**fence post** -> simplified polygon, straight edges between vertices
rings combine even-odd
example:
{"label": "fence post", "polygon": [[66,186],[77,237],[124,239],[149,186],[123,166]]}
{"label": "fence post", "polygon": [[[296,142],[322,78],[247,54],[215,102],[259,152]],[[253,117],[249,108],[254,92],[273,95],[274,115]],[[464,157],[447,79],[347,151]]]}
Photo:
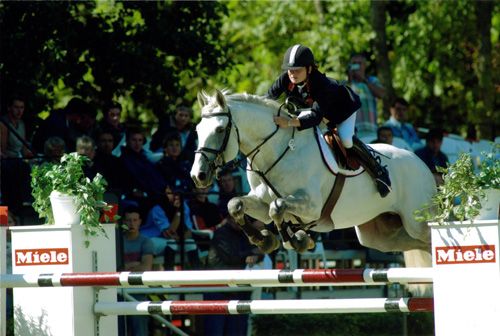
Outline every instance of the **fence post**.
{"label": "fence post", "polygon": [[[90,272],[116,272],[115,247],[115,226],[111,224],[104,224],[105,230],[108,238],[101,236],[89,238],[91,244],[87,249],[84,244],[87,239],[81,225],[63,226],[49,225],[11,227],[12,237],[13,273],[26,274],[43,273]],[[13,288],[14,302],[15,336],[41,335],[64,336],[80,336],[117,335],[117,317],[96,317],[93,311],[93,307],[95,300],[95,288],[89,287],[41,287],[37,288]],[[99,289],[98,294],[99,300],[116,302],[116,288]],[[41,279],[37,282],[51,284],[54,279]]]}
{"label": "fence post", "polygon": [[433,253],[435,321],[435,335],[500,335],[500,324],[497,320],[500,316],[500,274],[499,247],[500,237],[498,220],[477,220],[472,224],[468,222],[453,222],[443,225],[431,224]]}

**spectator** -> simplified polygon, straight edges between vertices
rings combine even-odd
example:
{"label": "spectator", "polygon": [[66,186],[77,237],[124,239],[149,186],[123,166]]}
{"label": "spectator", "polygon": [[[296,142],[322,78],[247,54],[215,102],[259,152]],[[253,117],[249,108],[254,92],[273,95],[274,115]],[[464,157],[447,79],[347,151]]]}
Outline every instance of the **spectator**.
{"label": "spectator", "polygon": [[423,146],[418,135],[414,128],[410,123],[406,122],[406,114],[408,111],[409,104],[405,99],[401,98],[396,98],[391,105],[390,111],[391,115],[390,119],[384,123],[384,126],[387,126],[391,128],[393,133],[393,136],[401,138],[407,143],[412,150],[415,150]]}
{"label": "spectator", "polygon": [[221,173],[217,182],[219,186],[219,198],[217,204],[219,211],[224,218],[229,217],[227,205],[230,200],[238,195],[236,188],[235,179],[230,170],[226,170]]}
{"label": "spectator", "polygon": [[427,165],[433,174],[437,185],[441,185],[443,181],[442,173],[437,171],[437,167],[445,168],[449,161],[447,155],[441,151],[441,146],[443,142],[443,131],[439,129],[430,129],[426,136],[426,145],[419,149],[415,150],[415,154]]}
{"label": "spectator", "polygon": [[94,166],[97,172],[99,172],[106,180],[108,184],[108,190],[120,196],[125,190],[133,188],[130,188],[128,182],[132,178],[128,176],[121,159],[112,154],[113,148],[115,148],[113,135],[107,131],[102,131],[97,134],[97,147],[94,159]]}
{"label": "spectator", "polygon": [[385,94],[385,90],[376,76],[366,76],[366,70],[367,64],[365,56],[360,53],[352,54],[348,68],[348,78],[349,84],[354,91],[359,95],[361,103],[361,107],[356,116],[356,125],[358,132],[369,131],[375,130],[378,124],[377,119],[377,103],[376,98],[383,98]]}
{"label": "spectator", "polygon": [[189,204],[194,226],[194,232],[193,237],[197,243],[200,250],[203,251],[207,251],[212,235],[208,232],[213,231],[218,227],[224,224],[226,220],[222,216],[216,204],[208,201],[208,193],[209,188],[193,188],[194,195]]}
{"label": "spectator", "polygon": [[94,108],[88,103],[79,98],[72,98],[63,110],[56,110],[51,113],[48,118],[43,121],[35,133],[33,140],[36,150],[42,151],[41,147],[47,139],[53,136],[57,136],[63,139],[66,145],[66,149],[70,152],[74,151],[76,147],[76,139],[83,135],[90,135],[95,124],[96,112]]}
{"label": "spectator", "polygon": [[188,160],[191,164],[194,160],[194,152],[197,147],[197,137],[196,132],[192,124],[192,109],[186,106],[178,106],[176,109],[174,114],[161,121],[157,132],[153,135],[150,147],[151,151],[155,152],[161,148],[164,139],[167,134],[175,131],[179,133],[181,141],[181,151],[180,158],[183,160]]}
{"label": "spectator", "polygon": [[95,150],[95,145],[94,141],[91,137],[87,136],[83,136],[78,138],[77,137],[76,146],[76,152],[81,155],[86,156],[90,159],[89,164],[83,167],[84,173],[87,178],[93,179],[98,173],[94,164]]}
{"label": "spectator", "polygon": [[93,160],[95,156],[95,145],[94,141],[91,137],[87,136],[83,136],[78,138],[77,137],[76,146],[76,152],[81,155],[87,156],[89,159]]}
{"label": "spectator", "polygon": [[23,203],[27,203],[31,199],[30,176],[30,165],[22,159],[25,158],[31,158],[33,154],[26,139],[26,131],[23,116],[25,108],[25,102],[20,96],[15,96],[9,100],[7,110],[7,115],[0,118],[0,137],[1,179],[1,193],[3,203],[16,211],[20,210]]}
{"label": "spectator", "polygon": [[132,127],[127,130],[126,139],[126,146],[122,148],[122,152],[120,157],[127,172],[131,179],[128,187],[132,189],[127,191],[130,192],[136,197],[143,198],[147,196],[154,198],[158,198],[163,196],[165,188],[167,184],[165,180],[156,167],[147,157],[143,148],[145,141],[144,133],[138,128]]}
{"label": "spectator", "polygon": [[105,132],[110,133],[113,137],[114,149],[118,149],[125,141],[125,128],[120,121],[122,109],[122,105],[117,102],[113,101],[104,107],[103,119],[97,124],[96,129],[94,136],[97,140],[98,135]]}
{"label": "spectator", "polygon": [[7,110],[7,115],[0,118],[0,133],[1,137],[0,142],[1,148],[0,152],[2,157],[13,158],[21,158],[25,157],[29,158],[34,157],[30,146],[26,139],[26,131],[25,124],[23,120],[23,117],[25,109],[25,103],[23,98],[19,96],[15,96],[9,100]]}
{"label": "spectator", "polygon": [[164,156],[157,164],[158,169],[168,184],[172,186],[177,190],[181,190],[187,192],[191,190],[193,186],[193,183],[190,176],[191,163],[188,161],[180,157],[181,151],[181,141],[179,133],[175,132],[171,132],[166,135],[163,146],[164,150]]}
{"label": "spectator", "polygon": [[[244,269],[248,266],[252,266],[263,260],[264,256],[256,247],[251,245],[238,224],[231,219],[227,223],[216,230],[210,245],[208,260],[208,268],[213,270],[234,269]],[[248,315],[208,315],[204,317],[204,335],[209,335],[220,336],[225,335],[230,336],[247,335],[248,319]],[[205,300],[249,300],[251,295],[249,292],[235,292],[233,293],[208,293],[203,295]]]}
{"label": "spectator", "polygon": [[59,163],[61,158],[66,152],[66,145],[63,139],[59,137],[55,136],[47,139],[45,142],[43,147],[44,149],[45,162]]}
{"label": "spectator", "polygon": [[[123,219],[123,223],[127,226],[127,230],[124,236],[123,247],[124,271],[136,272],[151,271],[153,262],[153,243],[149,238],[141,234],[140,229],[142,221],[140,209],[136,207],[130,207],[124,210]],[[148,316],[129,316],[126,323],[130,326],[128,329],[130,336],[149,336],[148,323]],[[134,296],[137,300],[144,301],[146,296],[134,294]]]}
{"label": "spectator", "polygon": [[223,218],[219,211],[217,205],[213,203],[208,201],[207,195],[209,188],[193,188],[194,197],[190,200],[189,205],[193,219],[194,228],[198,230],[204,230],[208,229],[213,231],[219,226],[223,223]]}
{"label": "spectator", "polygon": [[393,133],[391,128],[387,126],[380,126],[377,130],[377,138],[371,142],[373,144],[380,143],[392,145],[393,143]]}
{"label": "spectator", "polygon": [[170,187],[166,187],[163,198],[150,210],[145,224],[141,229],[141,233],[151,238],[154,244],[154,251],[155,255],[165,254],[164,265],[165,270],[173,270],[175,262],[175,254],[183,250],[186,252],[191,268],[196,269],[200,267],[197,247],[195,242],[192,237],[193,224],[191,220],[191,213],[188,204],[184,201],[178,193],[173,192]]}

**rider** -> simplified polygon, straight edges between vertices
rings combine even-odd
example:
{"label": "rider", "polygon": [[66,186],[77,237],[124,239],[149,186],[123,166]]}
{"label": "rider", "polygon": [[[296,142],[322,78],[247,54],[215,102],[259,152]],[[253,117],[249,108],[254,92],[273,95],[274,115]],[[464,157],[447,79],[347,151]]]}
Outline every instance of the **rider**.
{"label": "rider", "polygon": [[318,70],[311,49],[300,44],[296,44],[288,49],[284,55],[282,67],[286,71],[281,74],[268,91],[267,98],[276,99],[283,93],[288,97],[292,97],[304,102],[305,109],[301,109],[297,117],[289,118],[281,116],[274,117],[274,121],[280,128],[295,127],[301,130],[313,127],[319,124],[323,118],[327,119],[329,129],[337,128],[339,136],[349,155],[355,154],[359,159],[362,165],[374,179],[380,195],[384,198],[390,191],[391,184],[386,167],[381,166],[379,159],[373,156],[370,149],[358,138],[354,135],[356,114],[361,105],[359,98],[348,86],[342,85],[329,78]]}

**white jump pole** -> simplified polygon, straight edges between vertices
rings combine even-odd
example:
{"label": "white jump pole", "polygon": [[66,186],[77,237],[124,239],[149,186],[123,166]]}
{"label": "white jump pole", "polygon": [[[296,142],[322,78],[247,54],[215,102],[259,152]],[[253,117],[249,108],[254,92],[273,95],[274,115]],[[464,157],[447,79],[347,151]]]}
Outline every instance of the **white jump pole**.
{"label": "white jump pole", "polygon": [[[81,225],[66,226],[46,225],[11,227],[12,243],[12,259],[13,273],[22,273],[29,277],[31,274],[77,272],[116,272],[115,226],[107,223],[104,227],[108,238],[102,236],[90,238],[90,247],[85,247],[86,238]],[[31,336],[37,334],[57,336],[80,336],[117,335],[117,316],[96,319],[92,307],[98,299],[112,302],[116,302],[116,288],[100,289],[89,287],[66,287],[64,288],[14,288],[13,292],[14,300],[14,316],[15,322],[14,331],[16,336]]]}
{"label": "white jump pole", "polygon": [[210,315],[257,314],[308,314],[369,313],[392,312],[426,312],[433,311],[433,302],[431,298],[402,298],[398,299],[378,298],[371,298],[367,299],[333,299],[289,300],[255,300],[247,301],[243,300],[219,301],[173,301],[153,302],[149,301],[139,302],[125,302],[111,303],[99,302],[94,305],[94,312],[99,315],[145,315],[154,314],[177,315]]}
{"label": "white jump pole", "polygon": [[435,316],[435,332],[437,336],[458,335],[500,335],[500,276],[499,245],[500,241],[499,220],[476,220],[473,225],[469,222],[460,223],[455,222],[444,225],[431,224],[433,252],[434,284]]}
{"label": "white jump pole", "polygon": [[432,268],[391,268],[387,269],[311,269],[283,270],[224,270],[202,271],[169,271],[135,272],[93,273],[74,273],[12,274],[0,275],[0,287],[71,287],[88,286],[111,287],[132,287],[159,286],[166,287],[189,286],[269,287],[308,286],[335,286],[378,285],[390,283],[432,283]]}

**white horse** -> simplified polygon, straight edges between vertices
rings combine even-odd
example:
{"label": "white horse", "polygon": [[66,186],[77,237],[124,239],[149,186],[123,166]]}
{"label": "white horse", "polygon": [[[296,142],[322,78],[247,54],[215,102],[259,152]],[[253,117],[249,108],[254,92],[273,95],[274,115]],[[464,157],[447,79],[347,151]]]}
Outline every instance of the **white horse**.
{"label": "white horse", "polygon": [[[226,95],[218,90],[214,97],[199,93],[198,98],[202,109],[201,120],[197,127],[199,145],[190,174],[198,187],[205,187],[211,184],[217,168],[236,158],[240,150],[247,158],[247,175],[251,189],[248,195],[232,199],[228,206],[230,214],[242,225],[250,240],[265,250],[277,248],[272,234],[263,228],[251,229],[244,219],[244,213],[266,224],[272,222],[280,229],[282,224],[289,222],[296,226],[319,232],[325,232],[337,229],[355,227],[360,244],[383,251],[413,251],[404,255],[408,266],[431,266],[430,249],[430,231],[427,225],[416,221],[412,212],[428,202],[436,190],[432,174],[423,162],[411,152],[388,145],[378,144],[371,146],[381,154],[382,164],[387,166],[392,182],[392,190],[387,197],[381,198],[370,176],[365,171],[353,172],[337,168],[339,174],[335,175],[323,162],[313,129],[298,131],[294,128],[278,129],[272,119],[279,111],[279,103],[256,96],[244,94]],[[342,174],[346,175],[344,186],[333,210],[326,217],[321,213],[337,178]]]}

